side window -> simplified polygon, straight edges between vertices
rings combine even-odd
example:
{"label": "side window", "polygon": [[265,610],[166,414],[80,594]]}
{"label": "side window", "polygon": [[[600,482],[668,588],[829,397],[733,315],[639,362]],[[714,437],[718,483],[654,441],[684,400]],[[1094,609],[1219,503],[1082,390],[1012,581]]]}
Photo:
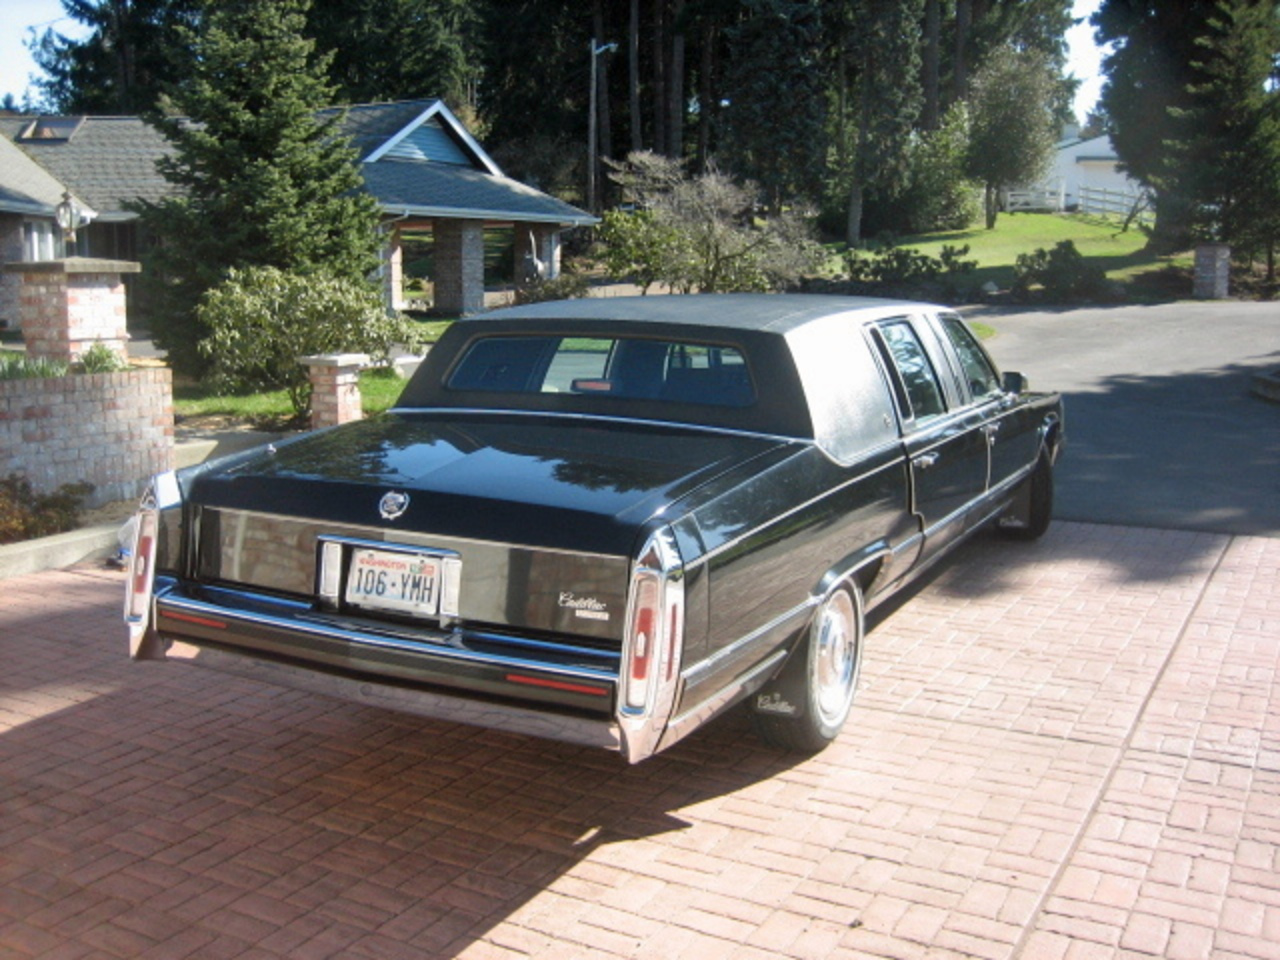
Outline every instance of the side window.
{"label": "side window", "polygon": [[945,405],[937,374],[914,329],[906,320],[886,322],[880,326],[886,344],[903,381],[911,409],[908,414],[918,421],[945,413]]}
{"label": "side window", "polygon": [[959,317],[941,317],[943,327],[957,354],[970,393],[976,401],[999,394],[1001,390],[1000,380],[986,353]]}

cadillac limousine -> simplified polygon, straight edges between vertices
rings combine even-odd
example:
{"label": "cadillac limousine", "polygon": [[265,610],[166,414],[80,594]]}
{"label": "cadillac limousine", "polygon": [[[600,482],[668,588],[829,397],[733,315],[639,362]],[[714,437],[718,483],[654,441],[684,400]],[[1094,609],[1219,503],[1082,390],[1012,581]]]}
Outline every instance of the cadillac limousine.
{"label": "cadillac limousine", "polygon": [[864,614],[986,523],[1020,539],[1039,537],[1051,522],[1054,464],[1064,440],[1061,397],[1030,390],[1021,374],[1001,375],[961,317],[944,308],[908,302],[788,295],[706,295],[578,300],[501,310],[453,323],[385,414],[153,478],[138,513],[125,605],[131,657],[210,666],[209,683],[226,672],[438,718],[613,749],[633,763],[666,748],[734,704],[745,703],[765,741],[797,751],[817,751],[837,736],[852,707],[864,647]]}

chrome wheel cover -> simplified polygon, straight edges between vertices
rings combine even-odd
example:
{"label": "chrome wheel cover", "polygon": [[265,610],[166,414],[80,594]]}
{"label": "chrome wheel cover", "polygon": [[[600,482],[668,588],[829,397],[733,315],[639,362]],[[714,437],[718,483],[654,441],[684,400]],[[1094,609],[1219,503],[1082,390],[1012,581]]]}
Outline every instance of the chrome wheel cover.
{"label": "chrome wheel cover", "polygon": [[810,668],[814,709],[824,726],[833,727],[841,725],[847,715],[857,681],[861,640],[860,632],[861,620],[853,598],[847,590],[841,589],[834,592],[825,602],[814,625],[813,652]]}

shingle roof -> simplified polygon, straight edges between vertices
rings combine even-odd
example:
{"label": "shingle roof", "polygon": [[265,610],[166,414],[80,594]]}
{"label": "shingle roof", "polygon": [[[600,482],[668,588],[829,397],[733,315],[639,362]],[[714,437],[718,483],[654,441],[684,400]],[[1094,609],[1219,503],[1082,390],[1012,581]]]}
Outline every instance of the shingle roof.
{"label": "shingle roof", "polygon": [[376,197],[388,213],[433,216],[573,224],[594,223],[595,219],[583,211],[518,181],[466,167],[388,159],[361,165],[367,189]]}
{"label": "shingle roof", "polygon": [[61,200],[64,189],[61,183],[5,138],[0,137],[0,170],[4,171],[0,184],[0,212],[53,216],[55,207]]}
{"label": "shingle roof", "polygon": [[341,126],[342,133],[350,137],[362,161],[392,137],[399,133],[438,101],[434,100],[414,100],[400,102],[356,105],[319,111],[319,115],[324,119],[345,109],[345,118]]}
{"label": "shingle roof", "polygon": [[[321,117],[345,109],[342,132],[351,136],[363,162],[429,111],[441,115],[465,154],[476,164],[471,167],[387,157],[360,164],[367,189],[390,214],[575,224],[595,223],[590,214],[510,178],[489,172],[498,170],[479,145],[461,127],[440,101],[431,99],[378,104],[367,104],[321,111]],[[137,198],[153,202],[180,192],[157,173],[156,161],[170,152],[169,142],[155,129],[136,117],[85,117],[68,139],[19,139],[32,118],[0,118],[0,132],[98,213],[101,221],[131,219],[124,204]],[[0,185],[13,186],[7,166],[0,168]]]}
{"label": "shingle roof", "polygon": [[175,188],[161,177],[155,167],[156,161],[168,153],[168,143],[157,130],[135,117],[86,117],[69,140],[19,139],[32,118],[0,119],[0,129],[30,157],[98,213],[101,221],[121,220],[133,217],[123,209],[126,202],[139,199],[155,202],[176,192]]}

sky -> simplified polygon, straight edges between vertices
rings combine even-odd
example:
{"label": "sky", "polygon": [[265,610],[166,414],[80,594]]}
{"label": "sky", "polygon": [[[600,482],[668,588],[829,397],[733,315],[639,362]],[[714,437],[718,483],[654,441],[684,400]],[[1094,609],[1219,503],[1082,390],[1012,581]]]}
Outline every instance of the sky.
{"label": "sky", "polygon": [[[60,0],[0,0],[0,96],[11,92],[20,103],[31,74],[36,73],[36,68],[24,43],[34,34],[42,34],[47,26],[72,37],[82,36],[85,28],[77,21],[65,17]],[[1100,67],[1101,53],[1094,44],[1087,19],[1101,0],[1074,0],[1073,15],[1085,21],[1072,29],[1067,36],[1070,52],[1067,70],[1084,81],[1075,103],[1076,112],[1082,122],[1096,102],[1101,86]]]}

